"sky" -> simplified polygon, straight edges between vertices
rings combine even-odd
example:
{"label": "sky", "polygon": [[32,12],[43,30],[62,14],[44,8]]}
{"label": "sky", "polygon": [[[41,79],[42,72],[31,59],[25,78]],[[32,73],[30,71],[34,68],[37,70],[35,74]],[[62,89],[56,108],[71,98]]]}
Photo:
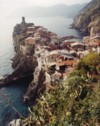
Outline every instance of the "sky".
{"label": "sky", "polygon": [[85,3],[90,1],[92,0],[0,0],[0,17],[8,16],[10,14],[19,8],[25,6],[50,6],[58,4],[64,4],[68,5],[79,4]]}
{"label": "sky", "polygon": [[83,3],[91,1],[92,0],[0,0],[0,4],[6,3],[7,4],[12,4],[16,5],[14,4],[19,5],[17,4],[24,5],[22,4],[27,5],[33,5],[46,6],[57,4],[61,3],[64,4],[70,5],[79,3]]}

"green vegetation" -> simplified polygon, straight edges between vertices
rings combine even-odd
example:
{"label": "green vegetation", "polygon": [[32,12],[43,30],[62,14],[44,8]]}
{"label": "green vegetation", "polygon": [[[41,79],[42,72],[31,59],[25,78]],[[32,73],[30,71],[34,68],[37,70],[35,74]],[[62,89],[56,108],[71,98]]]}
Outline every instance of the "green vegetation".
{"label": "green vegetation", "polygon": [[[54,85],[52,89],[47,92],[46,90],[44,94],[41,94],[40,98],[36,100],[36,104],[33,106],[29,108],[30,114],[28,118],[24,119],[23,120],[23,124],[24,122],[25,126],[99,126],[100,124],[100,82],[99,78],[100,66],[100,54],[95,53],[91,53],[89,54],[80,60],[74,72],[70,74],[66,81],[63,82],[59,84],[59,83]],[[95,83],[93,79],[95,77],[96,77],[96,81]],[[89,77],[88,75],[89,72]]]}
{"label": "green vegetation", "polygon": [[80,60],[76,68],[76,69],[80,70],[81,69],[91,72],[94,71],[92,72],[96,72],[96,66],[100,65],[100,54],[99,53],[97,54],[96,52],[92,52],[90,53],[81,59]]}

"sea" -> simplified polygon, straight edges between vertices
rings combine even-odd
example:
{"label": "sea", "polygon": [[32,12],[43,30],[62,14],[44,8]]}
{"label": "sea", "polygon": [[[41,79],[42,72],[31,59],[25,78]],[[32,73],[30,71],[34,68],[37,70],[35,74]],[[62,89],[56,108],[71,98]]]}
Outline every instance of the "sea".
{"label": "sea", "polygon": [[[13,84],[9,86],[0,88],[0,126],[7,126],[8,122],[14,120],[12,119],[18,118],[18,114],[14,111],[13,107],[15,107],[25,118],[28,114],[28,105],[23,103],[23,96],[25,93],[27,89],[28,85],[20,82],[19,84],[13,85]],[[12,60],[11,60],[14,56],[15,55],[12,36],[14,26],[19,23],[21,23],[21,17],[17,18],[14,18],[7,17],[0,19],[0,77],[2,77],[4,75],[12,74],[13,70],[11,66],[12,64]],[[81,41],[81,37],[82,37],[78,31],[74,29],[70,29],[70,25],[72,24],[73,20],[72,18],[62,17],[40,17],[34,18],[36,17],[31,18],[27,18],[26,16],[26,22],[28,23],[32,22],[33,23],[37,26],[42,26],[46,28],[50,31],[54,32],[60,37],[62,37],[72,35],[78,37],[79,37],[79,40],[77,41]]]}

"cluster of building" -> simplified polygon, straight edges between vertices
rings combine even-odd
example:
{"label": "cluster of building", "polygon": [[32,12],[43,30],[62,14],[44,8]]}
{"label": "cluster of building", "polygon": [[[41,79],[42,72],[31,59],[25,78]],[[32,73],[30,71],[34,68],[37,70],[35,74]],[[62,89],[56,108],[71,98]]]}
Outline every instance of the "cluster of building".
{"label": "cluster of building", "polygon": [[95,30],[95,29],[93,26],[90,31],[90,36],[87,36],[83,37],[83,42],[86,46],[88,50],[92,51],[96,51],[96,52],[100,53],[100,33],[96,33]]}
{"label": "cluster of building", "polygon": [[24,45],[20,45],[20,50],[23,54],[32,55],[32,54],[37,57],[38,64],[38,68],[41,69],[43,66],[47,72],[49,69],[53,69],[55,73],[54,74],[55,77],[59,79],[62,75],[64,79],[68,76],[68,75],[75,67],[80,58],[84,56],[90,52],[90,51],[94,51],[100,53],[100,34],[95,34],[94,32],[94,28],[91,29],[90,36],[87,36],[83,37],[83,42],[77,42],[73,41],[65,40],[62,42],[60,42],[60,38],[54,33],[49,31],[43,27],[41,26],[35,27],[37,26],[32,25],[28,27],[27,28],[26,33],[28,37],[24,40]]}

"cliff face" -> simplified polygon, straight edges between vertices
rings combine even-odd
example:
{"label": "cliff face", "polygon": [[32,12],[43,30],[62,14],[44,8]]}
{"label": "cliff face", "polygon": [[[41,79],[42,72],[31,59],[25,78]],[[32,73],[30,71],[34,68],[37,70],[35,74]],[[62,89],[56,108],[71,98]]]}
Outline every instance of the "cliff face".
{"label": "cliff face", "polygon": [[77,29],[84,35],[90,34],[89,33],[90,29],[93,27],[95,27],[95,30],[98,34],[100,31],[100,26],[99,28],[100,22],[100,1],[98,0],[92,0],[89,4],[88,2],[88,6],[87,4],[80,12],[79,15],[76,16],[74,20],[73,27]]}

